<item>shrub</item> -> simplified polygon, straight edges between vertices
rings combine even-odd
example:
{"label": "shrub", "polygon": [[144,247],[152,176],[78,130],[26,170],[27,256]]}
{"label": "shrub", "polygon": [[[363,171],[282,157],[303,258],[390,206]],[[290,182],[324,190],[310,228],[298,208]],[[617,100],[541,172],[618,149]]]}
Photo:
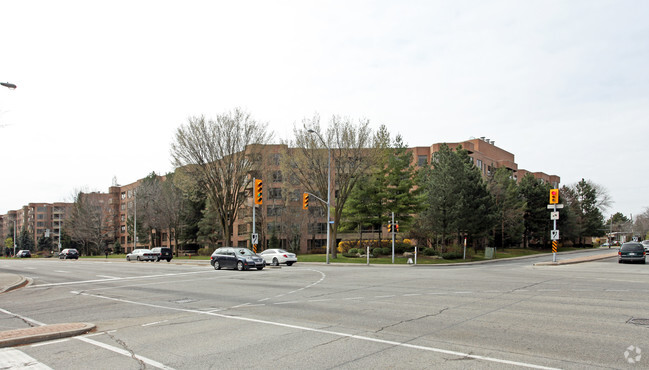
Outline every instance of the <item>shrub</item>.
{"label": "shrub", "polygon": [[355,254],[359,253],[357,249],[355,248],[350,248],[347,253],[350,254]]}
{"label": "shrub", "polygon": [[383,248],[377,247],[373,249],[372,248],[372,253],[374,256],[378,256],[382,255]]}
{"label": "shrub", "polygon": [[382,252],[383,255],[391,255],[392,253],[392,248],[390,247],[385,247],[381,248]]}
{"label": "shrub", "polygon": [[464,257],[463,251],[449,251],[445,253],[440,254],[443,259],[451,260],[452,259],[460,259]]}
{"label": "shrub", "polygon": [[426,256],[434,256],[438,255],[438,253],[435,248],[425,248],[422,253]]}
{"label": "shrub", "polygon": [[211,255],[213,251],[212,248],[208,247],[206,247],[198,249],[197,254],[200,256],[209,256]]}

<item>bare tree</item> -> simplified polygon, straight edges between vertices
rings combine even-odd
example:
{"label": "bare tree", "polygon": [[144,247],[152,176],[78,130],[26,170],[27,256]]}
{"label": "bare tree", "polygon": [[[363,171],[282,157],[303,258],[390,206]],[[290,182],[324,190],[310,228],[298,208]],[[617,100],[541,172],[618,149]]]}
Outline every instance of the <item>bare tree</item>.
{"label": "bare tree", "polygon": [[230,112],[218,115],[216,120],[206,120],[203,116],[189,118],[187,123],[178,128],[174,142],[171,147],[171,153],[176,167],[186,166],[185,173],[195,178],[195,183],[202,184],[224,232],[224,241],[231,245],[232,228],[239,209],[247,198],[245,192],[251,181],[249,174],[258,171],[262,166],[261,155],[262,146],[268,143],[273,136],[267,132],[267,124],[260,123],[251,118],[250,114],[238,108]]}
{"label": "bare tree", "polygon": [[[303,119],[303,128],[294,128],[294,140],[287,145],[295,152],[282,156],[283,162],[282,169],[290,176],[296,176],[304,191],[312,193],[326,201],[328,188],[329,152],[331,153],[331,201],[333,224],[329,224],[331,235],[331,244],[332,257],[336,259],[336,248],[335,243],[344,205],[357,181],[364,174],[373,166],[375,158],[373,150],[384,145],[384,141],[378,140],[370,128],[368,120],[362,119],[355,123],[351,119],[333,116],[323,138],[321,134],[320,117],[316,114],[312,119]],[[327,205],[322,202],[311,202],[322,206],[326,214]]]}
{"label": "bare tree", "polygon": [[73,240],[80,243],[84,249],[83,253],[89,255],[100,252],[107,244],[115,239],[115,212],[109,198],[110,194],[104,194],[95,192],[91,193],[84,193],[79,191],[75,197],[74,204],[72,208],[67,232]]}

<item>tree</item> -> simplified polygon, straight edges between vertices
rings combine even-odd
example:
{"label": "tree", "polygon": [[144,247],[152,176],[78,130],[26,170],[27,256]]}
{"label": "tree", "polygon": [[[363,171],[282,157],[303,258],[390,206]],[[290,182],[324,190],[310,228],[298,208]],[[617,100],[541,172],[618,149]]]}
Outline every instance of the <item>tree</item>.
{"label": "tree", "polygon": [[516,182],[512,177],[512,171],[504,167],[499,167],[490,177],[488,183],[488,188],[494,200],[496,224],[493,230],[493,236],[495,241],[500,240],[500,246],[504,248],[507,240],[508,244],[521,243],[520,237],[524,230],[524,216],[526,205],[524,198],[520,192]]}
{"label": "tree", "polygon": [[187,166],[184,170],[186,174],[193,177],[196,183],[202,185],[217,217],[218,222],[223,231],[223,237],[227,245],[231,243],[232,230],[237,214],[247,197],[244,190],[249,187],[251,180],[250,173],[258,173],[262,166],[261,153],[262,146],[270,140],[271,136],[267,131],[266,125],[256,121],[247,113],[237,107],[234,111],[218,115],[216,120],[206,120],[203,116],[189,118],[187,123],[178,128],[171,150],[174,162],[177,167]]}
{"label": "tree", "polygon": [[585,237],[590,236],[604,236],[604,226],[602,210],[610,205],[610,198],[604,189],[600,186],[594,184],[590,181],[583,179],[576,184],[562,187],[560,194],[565,200],[575,218],[575,231],[577,243],[581,245],[585,245]]}
{"label": "tree", "polygon": [[642,214],[638,215],[635,222],[634,226],[634,230],[640,235],[641,235],[643,239],[649,239],[649,208],[645,208]]}
{"label": "tree", "polygon": [[[284,173],[294,177],[305,190],[326,201],[328,188],[331,187],[331,195],[330,206],[333,212],[333,224],[329,223],[330,239],[335,242],[343,211],[346,202],[357,183],[375,163],[374,153],[376,149],[381,149],[382,144],[369,127],[369,120],[362,119],[355,123],[352,119],[333,116],[323,138],[320,123],[320,117],[316,115],[312,118],[303,120],[303,128],[294,128],[294,140],[286,146],[294,148],[293,152],[282,155],[282,169]],[[333,258],[337,258],[335,245],[329,245]],[[323,202],[314,202],[322,207],[326,213],[327,205]],[[331,169],[331,184],[329,184],[328,173]]]}
{"label": "tree", "polygon": [[[547,207],[550,185],[534,177],[531,173],[527,173],[520,181],[518,185],[520,193],[526,204],[525,210],[523,216],[523,225],[524,223],[523,237],[524,247],[528,248],[531,242],[535,243],[539,242],[544,245],[549,238],[550,222]],[[565,218],[564,214],[561,219]]]}
{"label": "tree", "polygon": [[84,253],[90,255],[103,251],[105,244],[111,242],[115,239],[114,211],[108,199],[105,194],[95,193],[84,193],[79,191],[75,198],[74,204],[70,211],[70,219],[67,231],[73,241],[80,244]]}
{"label": "tree", "polygon": [[[454,240],[457,244],[465,234],[474,244],[487,239],[494,222],[492,200],[485,183],[479,170],[474,164],[466,151],[459,146],[455,151],[443,143],[433,157],[431,167],[422,170],[422,179],[420,184],[424,191],[426,207],[419,215],[415,231],[416,235],[423,235],[429,240],[436,235],[440,237],[443,249],[450,242]],[[425,230],[430,230],[431,234]]]}

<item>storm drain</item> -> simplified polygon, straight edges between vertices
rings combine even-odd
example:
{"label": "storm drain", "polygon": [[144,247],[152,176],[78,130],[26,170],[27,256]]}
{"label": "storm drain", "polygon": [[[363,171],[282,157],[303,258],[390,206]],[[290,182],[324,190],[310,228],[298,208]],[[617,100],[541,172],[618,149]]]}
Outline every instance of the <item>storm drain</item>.
{"label": "storm drain", "polygon": [[641,326],[649,326],[649,319],[643,318],[633,318],[627,321],[627,323],[628,323]]}

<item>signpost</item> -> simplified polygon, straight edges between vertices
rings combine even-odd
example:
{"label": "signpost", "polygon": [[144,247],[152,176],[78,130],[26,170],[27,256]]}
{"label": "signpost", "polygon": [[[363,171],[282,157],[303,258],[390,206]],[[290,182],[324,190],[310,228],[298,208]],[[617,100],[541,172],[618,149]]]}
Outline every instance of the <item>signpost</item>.
{"label": "signpost", "polygon": [[556,257],[558,241],[560,238],[559,230],[557,228],[557,221],[559,218],[559,212],[556,210],[563,208],[563,204],[558,204],[559,200],[559,189],[551,189],[549,197],[549,204],[547,208],[552,210],[550,218],[553,222],[553,230],[551,230],[551,236],[553,256],[553,263],[557,263]]}

